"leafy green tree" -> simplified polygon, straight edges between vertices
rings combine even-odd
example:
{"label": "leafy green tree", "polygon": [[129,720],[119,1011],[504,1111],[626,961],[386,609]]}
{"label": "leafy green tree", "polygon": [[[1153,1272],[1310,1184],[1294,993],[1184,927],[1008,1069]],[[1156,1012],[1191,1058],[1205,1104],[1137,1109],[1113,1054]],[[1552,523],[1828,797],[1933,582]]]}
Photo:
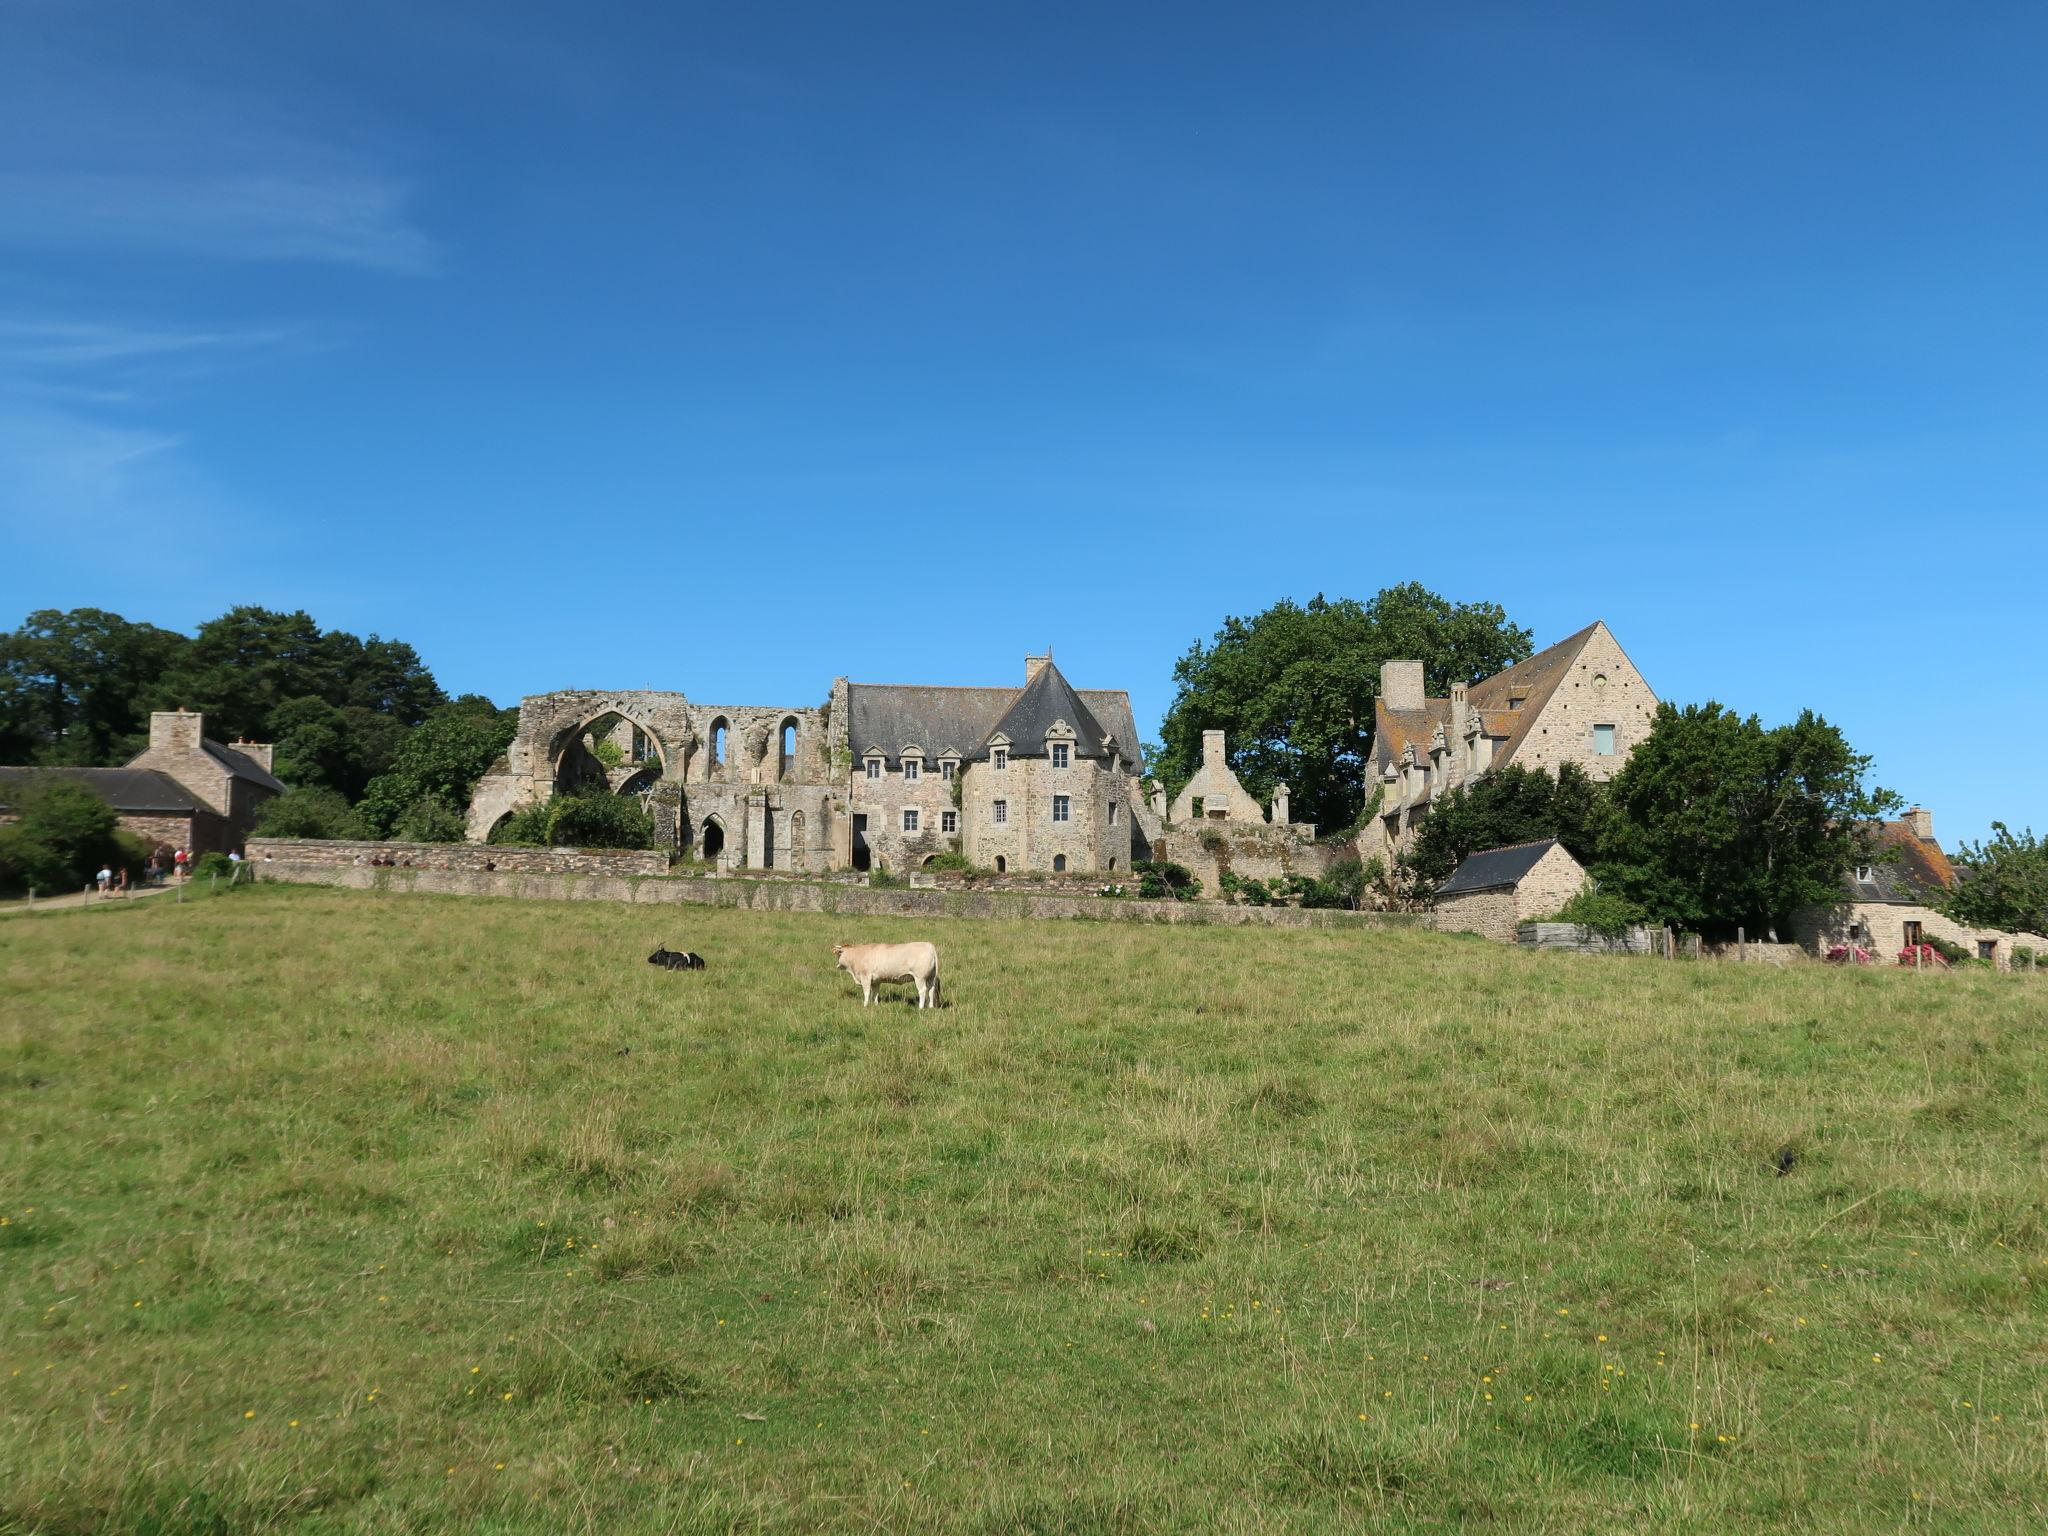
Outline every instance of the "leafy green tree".
{"label": "leafy green tree", "polygon": [[1939,903],[1941,910],[1956,921],[1969,926],[2048,935],[2048,841],[2037,838],[2030,828],[2016,836],[2003,822],[1993,822],[1993,837],[1985,842],[1963,844],[1953,860],[1959,877],[1954,889]]}
{"label": "leafy green tree", "polygon": [[461,811],[435,794],[422,794],[402,811],[392,826],[390,835],[397,840],[427,843],[453,843],[465,841],[466,823]]}
{"label": "leafy green tree", "polygon": [[597,793],[557,796],[550,804],[547,842],[557,847],[641,849],[652,846],[655,834],[653,819],[638,796]]}
{"label": "leafy green tree", "polygon": [[509,745],[516,728],[517,710],[501,710],[478,696],[466,696],[438,709],[405,737],[389,770],[369,783],[356,809],[373,835],[385,835],[425,797],[439,802],[449,813],[459,816],[476,782]]}
{"label": "leafy green tree", "polygon": [[51,892],[75,890],[89,881],[101,866],[136,862],[136,849],[125,847],[117,834],[118,814],[87,787],[54,775],[38,776],[11,795],[17,820],[0,828],[0,879],[13,886]]}
{"label": "leafy green tree", "polygon": [[155,690],[158,708],[184,707],[206,714],[210,732],[224,740],[237,736],[266,740],[273,711],[287,699],[329,698],[338,685],[330,652],[314,619],[303,611],[288,613],[242,605],[217,618],[202,623],[173,666],[160,677]]}
{"label": "leafy green tree", "polygon": [[490,831],[488,841],[495,844],[538,846],[548,846],[550,819],[553,807],[551,802],[543,802],[523,807],[509,815]]}
{"label": "leafy green tree", "polygon": [[1607,811],[1604,791],[1575,764],[1565,763],[1555,776],[1514,763],[1440,797],[1431,807],[1408,858],[1424,894],[1442,883],[1465,858],[1476,852],[1555,837],[1581,862],[1590,864],[1600,856]]}
{"label": "leafy green tree", "polygon": [[331,631],[321,637],[321,645],[332,680],[327,698],[341,709],[359,709],[412,727],[450,701],[411,644],[372,635],[365,640],[343,631]]}
{"label": "leafy green tree", "polygon": [[0,762],[102,766],[132,756],[145,742],[153,684],[191,642],[185,636],[94,608],[34,611],[15,631],[0,638]]}
{"label": "leafy green tree", "polygon": [[1791,724],[1768,729],[1713,702],[1679,709],[1661,704],[1651,732],[1609,786],[1613,817],[1600,875],[1603,886],[1644,909],[1654,920],[1722,935],[1744,925],[1752,934],[1775,934],[1800,908],[1840,901],[1843,878],[1855,864],[1869,859],[1868,823],[1899,805],[1897,795],[1865,784],[1870,758],[1855,753],[1840,731],[1809,710]]}
{"label": "leafy green tree", "polygon": [[1197,642],[1175,666],[1176,695],[1163,724],[1158,770],[1171,793],[1199,767],[1203,730],[1225,730],[1231,765],[1250,793],[1263,801],[1279,781],[1289,783],[1293,813],[1330,831],[1354,825],[1365,805],[1369,754],[1381,663],[1396,659],[1422,659],[1429,690],[1441,695],[1453,681],[1474,682],[1530,655],[1530,635],[1492,603],[1454,603],[1412,582],[1383,590],[1368,602],[1317,596],[1304,606],[1285,599],[1250,619],[1229,617],[1208,646]]}
{"label": "leafy green tree", "polygon": [[334,790],[315,787],[295,787],[266,803],[258,814],[257,831],[266,836],[331,839],[353,839],[365,836],[366,829],[346,799]]}

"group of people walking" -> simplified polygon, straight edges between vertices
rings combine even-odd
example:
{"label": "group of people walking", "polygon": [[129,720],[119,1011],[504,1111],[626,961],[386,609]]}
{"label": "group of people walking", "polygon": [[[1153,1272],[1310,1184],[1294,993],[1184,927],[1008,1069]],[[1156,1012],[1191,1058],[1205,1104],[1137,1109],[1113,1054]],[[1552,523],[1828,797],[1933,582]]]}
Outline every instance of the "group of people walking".
{"label": "group of people walking", "polygon": [[[163,885],[173,878],[182,881],[188,877],[195,860],[191,852],[183,846],[173,850],[167,845],[160,844],[150,853],[142,868],[142,882],[149,885]],[[110,865],[103,865],[96,875],[96,887],[99,895],[122,894],[130,890],[130,870],[124,865],[117,870]],[[243,862],[240,850],[233,850],[227,855],[230,865],[238,866]]]}

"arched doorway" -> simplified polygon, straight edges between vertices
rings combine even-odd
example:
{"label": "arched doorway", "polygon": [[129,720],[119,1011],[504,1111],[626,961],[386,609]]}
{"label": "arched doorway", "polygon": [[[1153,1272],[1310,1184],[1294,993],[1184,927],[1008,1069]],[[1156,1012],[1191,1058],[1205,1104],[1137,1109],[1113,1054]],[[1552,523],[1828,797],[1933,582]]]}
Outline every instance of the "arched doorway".
{"label": "arched doorway", "polygon": [[725,845],[725,830],[716,816],[706,819],[701,829],[699,840],[699,856],[708,861],[716,860],[722,855]]}
{"label": "arched doorway", "polygon": [[999,855],[995,858],[994,865],[995,872],[999,874],[1006,873],[1007,869],[1007,862],[1004,856]]}
{"label": "arched doorway", "polygon": [[762,868],[772,869],[776,867],[776,847],[775,810],[771,807],[764,809],[762,820],[762,847],[760,851]]}
{"label": "arched doorway", "polygon": [[1052,866],[1054,872],[1065,872],[1067,868],[1067,856],[1063,854],[1055,854]]}

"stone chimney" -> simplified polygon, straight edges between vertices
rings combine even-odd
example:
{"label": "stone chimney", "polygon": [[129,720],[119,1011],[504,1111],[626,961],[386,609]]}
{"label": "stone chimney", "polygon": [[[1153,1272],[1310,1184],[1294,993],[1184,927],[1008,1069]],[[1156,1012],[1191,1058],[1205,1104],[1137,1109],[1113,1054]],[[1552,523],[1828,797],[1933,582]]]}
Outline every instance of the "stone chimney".
{"label": "stone chimney", "polygon": [[1903,818],[1906,825],[1917,838],[1926,842],[1934,841],[1931,811],[1915,805],[1906,811]]}
{"label": "stone chimney", "polygon": [[1271,801],[1270,822],[1278,827],[1288,825],[1290,813],[1290,789],[1284,781],[1275,785]]}
{"label": "stone chimney", "polygon": [[1462,682],[1454,682],[1450,688],[1450,717],[1447,738],[1448,744],[1454,752],[1459,749],[1465,737],[1469,718],[1467,696],[1467,685]]}
{"label": "stone chimney", "polygon": [[1168,800],[1164,786],[1155,779],[1150,782],[1149,804],[1153,814],[1162,824],[1166,821],[1168,813]]}
{"label": "stone chimney", "polygon": [[1425,682],[1424,663],[1419,660],[1384,661],[1381,670],[1381,698],[1390,709],[1409,711],[1422,710],[1425,706]]}
{"label": "stone chimney", "polygon": [[238,740],[230,744],[233,750],[253,760],[267,772],[274,772],[273,763],[273,743],[257,743],[244,740]]}
{"label": "stone chimney", "polygon": [[204,716],[181,709],[173,711],[153,711],[150,720],[149,750],[188,753],[199,753],[202,749]]}
{"label": "stone chimney", "polygon": [[1051,661],[1050,648],[1044,655],[1027,655],[1025,659],[1025,680],[1027,687]]}
{"label": "stone chimney", "polygon": [[1204,769],[1223,765],[1226,760],[1225,745],[1225,732],[1221,730],[1205,730],[1202,734],[1202,765]]}

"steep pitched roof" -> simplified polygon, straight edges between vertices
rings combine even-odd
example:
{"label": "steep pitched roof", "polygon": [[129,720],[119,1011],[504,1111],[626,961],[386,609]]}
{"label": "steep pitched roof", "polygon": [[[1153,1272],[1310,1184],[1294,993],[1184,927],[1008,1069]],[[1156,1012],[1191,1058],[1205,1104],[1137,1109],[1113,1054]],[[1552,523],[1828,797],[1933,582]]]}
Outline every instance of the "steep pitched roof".
{"label": "steep pitched roof", "polygon": [[[1494,753],[1496,766],[1511,762],[1517,748],[1527,736],[1533,722],[1562,681],[1569,675],[1571,664],[1602,623],[1596,622],[1493,676],[1471,685],[1467,695],[1469,705],[1486,713],[1490,736],[1496,721],[1506,725],[1506,743]],[[1511,707],[1511,699],[1522,698],[1520,708]]]}
{"label": "steep pitched roof", "polygon": [[117,812],[187,815],[202,806],[182,785],[162,772],[150,769],[70,767],[41,768],[0,767],[0,805],[11,806],[20,791],[39,777],[59,778],[85,786]]}
{"label": "steep pitched roof", "polygon": [[1421,710],[1395,710],[1382,700],[1376,700],[1374,742],[1375,770],[1381,773],[1397,762],[1404,748],[1413,744],[1419,757],[1426,758],[1435,732],[1440,724],[1448,731],[1450,708],[1448,699],[1426,699]]}
{"label": "steep pitched roof", "polygon": [[1473,854],[1463,861],[1437,892],[1438,896],[1451,895],[1515,887],[1550,850],[1559,846],[1556,839],[1546,839]]}
{"label": "steep pitched roof", "polygon": [[[1012,756],[1045,756],[1047,733],[1060,721],[1075,731],[1074,756],[1084,758],[1103,758],[1106,754],[1101,743],[1106,733],[1091,711],[1049,658],[1018,694],[1012,704],[971,755],[978,761],[988,757],[988,738],[1000,733],[1010,739]],[[1127,757],[1131,755],[1131,743],[1118,742]]]}
{"label": "steep pitched roof", "polygon": [[1883,904],[1921,905],[1952,888],[1956,878],[1952,865],[1938,843],[1920,838],[1906,820],[1880,822],[1876,829],[1879,858],[1870,866],[1871,880],[1858,881],[1853,870],[1844,883],[1852,900]]}
{"label": "steep pitched roof", "polygon": [[[931,762],[950,750],[967,759],[976,754],[1028,688],[848,683],[848,741],[856,762],[878,752],[894,765],[904,745],[916,744]],[[1099,739],[1105,730],[1114,734],[1127,764],[1135,771],[1138,754],[1136,729],[1127,691],[1067,689],[1080,703],[1079,713],[1097,722],[1091,746],[1099,756]],[[1068,718],[1079,735],[1090,730],[1080,719]]]}
{"label": "steep pitched roof", "polygon": [[202,744],[205,752],[235,777],[247,780],[276,793],[285,793],[286,786],[259,763],[244,754],[210,739],[205,739]]}

